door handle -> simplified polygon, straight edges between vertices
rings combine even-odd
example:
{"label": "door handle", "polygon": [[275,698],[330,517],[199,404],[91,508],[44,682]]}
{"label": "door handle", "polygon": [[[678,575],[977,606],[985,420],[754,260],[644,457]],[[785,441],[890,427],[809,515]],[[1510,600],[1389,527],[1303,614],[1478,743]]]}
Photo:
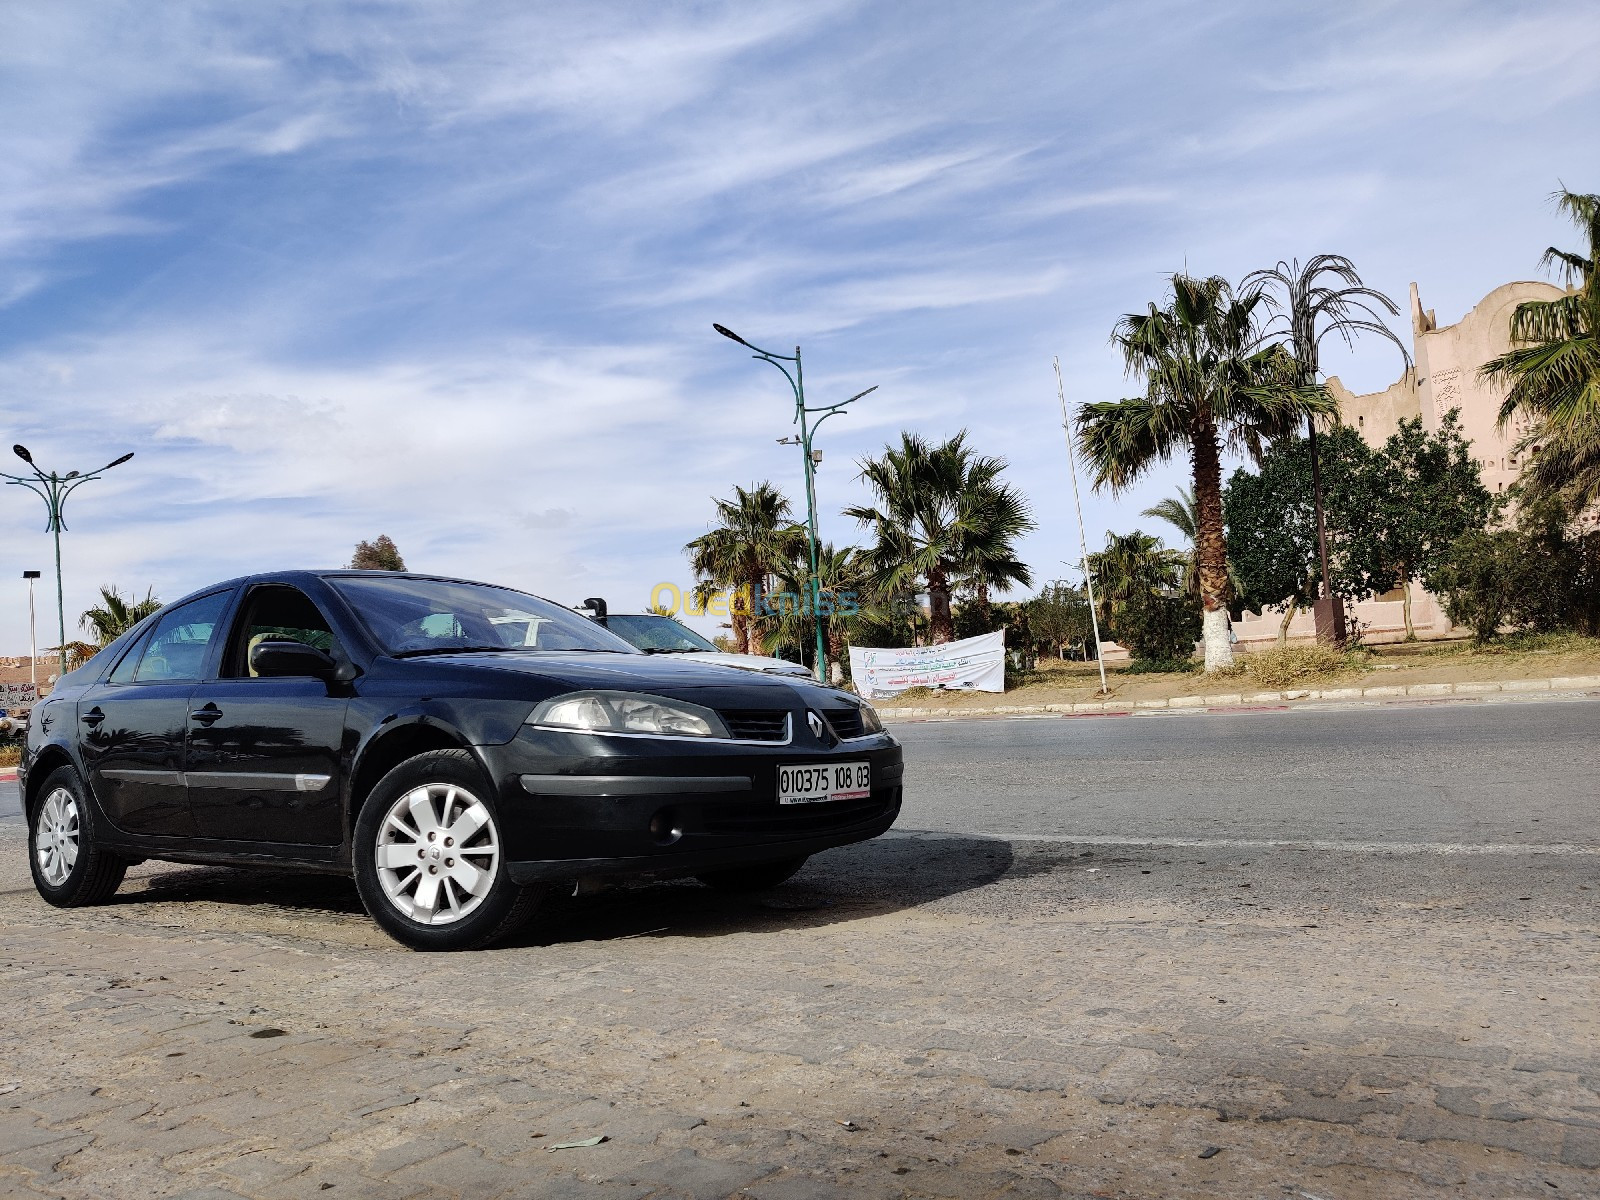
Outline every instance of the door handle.
{"label": "door handle", "polygon": [[208,726],[221,718],[225,714],[213,703],[209,703],[202,708],[191,711],[190,716],[192,720]]}
{"label": "door handle", "polygon": [[98,706],[97,706],[81,716],[81,721],[91,726],[96,726],[104,720],[105,716]]}

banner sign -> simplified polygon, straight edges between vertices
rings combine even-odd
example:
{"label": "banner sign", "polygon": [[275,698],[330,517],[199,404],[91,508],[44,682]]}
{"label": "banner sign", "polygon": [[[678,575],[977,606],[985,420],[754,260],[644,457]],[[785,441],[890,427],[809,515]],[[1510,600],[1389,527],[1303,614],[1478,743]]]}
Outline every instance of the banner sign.
{"label": "banner sign", "polygon": [[850,648],[851,672],[857,692],[869,699],[887,697],[917,687],[1002,693],[1005,689],[1004,674],[1005,661],[1004,630],[971,638],[938,645],[894,649]]}
{"label": "banner sign", "polygon": [[9,683],[0,683],[0,707],[9,711],[32,706],[36,699],[33,685],[29,683]]}

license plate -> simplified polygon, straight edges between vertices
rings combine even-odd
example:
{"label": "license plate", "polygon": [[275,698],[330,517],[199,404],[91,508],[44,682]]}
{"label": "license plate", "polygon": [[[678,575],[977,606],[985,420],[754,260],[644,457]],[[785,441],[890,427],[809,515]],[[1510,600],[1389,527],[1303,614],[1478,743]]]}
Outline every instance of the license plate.
{"label": "license plate", "polygon": [[851,762],[803,766],[783,766],[778,769],[778,803],[785,805],[818,803],[870,797],[870,762]]}

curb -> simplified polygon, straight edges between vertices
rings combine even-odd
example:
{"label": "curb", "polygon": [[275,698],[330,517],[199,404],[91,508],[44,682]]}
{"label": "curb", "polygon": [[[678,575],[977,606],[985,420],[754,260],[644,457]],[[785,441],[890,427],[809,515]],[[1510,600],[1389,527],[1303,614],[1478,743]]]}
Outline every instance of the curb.
{"label": "curb", "polygon": [[1137,701],[1116,699],[1042,705],[1001,705],[989,707],[877,708],[881,717],[887,721],[966,717],[1017,716],[1124,716],[1154,710],[1220,711],[1225,712],[1276,710],[1309,701],[1390,701],[1414,698],[1466,697],[1475,699],[1498,693],[1524,695],[1600,691],[1600,675],[1494,682],[1432,683],[1320,689],[1292,689],[1247,693],[1224,693]]}

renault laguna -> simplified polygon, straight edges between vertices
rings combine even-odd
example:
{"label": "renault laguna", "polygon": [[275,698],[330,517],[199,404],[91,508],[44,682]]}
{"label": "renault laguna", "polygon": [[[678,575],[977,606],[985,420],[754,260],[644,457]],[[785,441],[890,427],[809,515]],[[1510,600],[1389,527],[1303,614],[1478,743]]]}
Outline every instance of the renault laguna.
{"label": "renault laguna", "polygon": [[873,838],[891,827],[901,807],[902,753],[870,705],[847,692],[810,682],[646,653],[562,606],[512,589],[475,582],[389,572],[299,571],[253,576],[206,588],[150,616],[61,680],[30,717],[19,782],[28,819],[30,868],[39,894],[58,908],[102,903],[116,892],[129,865],[149,859],[198,864],[273,866],[352,875],[367,912],[394,938],[416,949],[472,949],[509,935],[551,887],[612,879],[694,877],[714,888],[739,892],[777,886],[819,851]]}

